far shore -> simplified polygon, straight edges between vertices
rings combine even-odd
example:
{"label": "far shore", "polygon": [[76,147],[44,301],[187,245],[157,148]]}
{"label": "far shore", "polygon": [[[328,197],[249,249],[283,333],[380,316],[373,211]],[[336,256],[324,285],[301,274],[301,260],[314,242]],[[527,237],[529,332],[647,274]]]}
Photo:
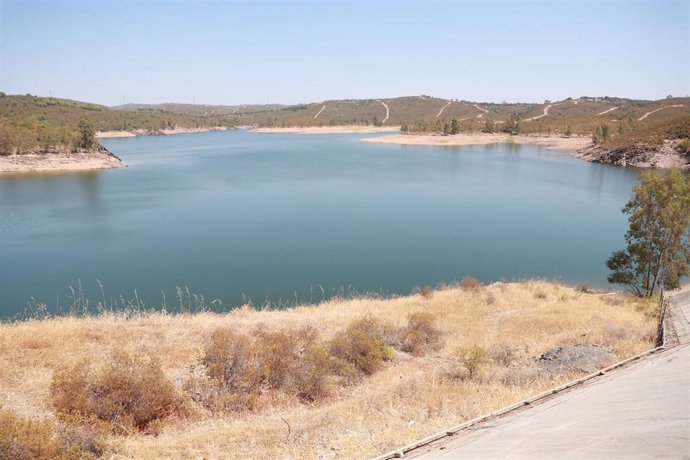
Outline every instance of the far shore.
{"label": "far shore", "polygon": [[260,133],[283,133],[306,134],[327,134],[350,133],[376,133],[397,132],[401,131],[399,126],[388,126],[382,127],[359,125],[342,125],[343,126],[303,127],[265,127],[252,129],[251,132]]}
{"label": "far shore", "polygon": [[102,147],[96,149],[82,150],[77,152],[61,151],[45,153],[19,154],[4,156],[0,156],[0,174],[27,173],[56,173],[68,171],[84,171],[104,169],[120,168],[125,166],[119,158]]}
{"label": "far shore", "polygon": [[367,142],[406,145],[433,146],[458,146],[481,145],[504,143],[529,144],[543,146],[548,148],[565,150],[575,152],[592,144],[591,138],[587,137],[538,136],[534,135],[517,135],[478,133],[465,133],[454,135],[426,134],[400,134],[378,137],[364,138],[360,140]]}
{"label": "far shore", "polygon": [[129,131],[125,130],[103,131],[95,133],[97,138],[109,138],[132,137],[144,135],[168,135],[175,134],[194,133],[216,131],[224,131],[232,128],[220,127],[186,128],[181,127],[170,129],[163,129],[156,131],[141,129]]}

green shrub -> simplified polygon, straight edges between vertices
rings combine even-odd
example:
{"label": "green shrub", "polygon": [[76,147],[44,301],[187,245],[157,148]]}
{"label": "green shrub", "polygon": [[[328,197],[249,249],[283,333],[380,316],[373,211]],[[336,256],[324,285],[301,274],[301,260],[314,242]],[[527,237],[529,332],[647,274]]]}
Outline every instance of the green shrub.
{"label": "green shrub", "polygon": [[185,405],[172,383],[165,376],[158,360],[145,354],[131,354],[117,350],[112,353],[108,361],[95,369],[89,361],[82,361],[73,366],[58,371],[54,374],[50,388],[53,405],[59,417],[69,422],[84,422],[96,419],[110,425],[111,429],[127,431],[131,429],[145,430],[171,415],[185,412]]}

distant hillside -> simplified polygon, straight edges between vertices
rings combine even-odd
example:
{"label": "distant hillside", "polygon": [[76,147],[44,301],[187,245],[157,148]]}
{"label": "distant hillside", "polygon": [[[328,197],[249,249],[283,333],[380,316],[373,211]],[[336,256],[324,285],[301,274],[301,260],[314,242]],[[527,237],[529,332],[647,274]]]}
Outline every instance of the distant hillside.
{"label": "distant hillside", "polygon": [[[71,144],[77,136],[77,126],[81,118],[89,120],[97,131],[135,131],[139,133],[155,133],[173,128],[206,128],[245,125],[261,127],[306,127],[346,125],[399,126],[404,133],[437,133],[481,131],[544,135],[571,135],[594,136],[597,144],[589,153],[588,160],[619,164],[641,164],[639,152],[656,152],[663,147],[668,153],[680,155],[683,162],[690,163],[690,132],[690,98],[672,98],[650,101],[605,97],[582,97],[542,103],[489,103],[442,99],[424,95],[382,99],[362,99],[336,100],[294,105],[198,105],[173,103],[149,105],[143,104],[127,104],[111,108],[100,105],[64,99],[29,96],[8,96],[0,92],[0,153],[19,152],[60,144]],[[629,163],[630,155],[638,159]],[[616,151],[614,157],[606,155]]]}
{"label": "distant hillside", "polygon": [[173,103],[151,104],[137,104],[131,103],[110,107],[114,110],[123,111],[149,110],[151,109],[155,111],[170,112],[181,114],[206,116],[229,115],[240,115],[268,111],[279,110],[287,106],[278,104],[262,105],[209,105],[191,104]]}
{"label": "distant hillside", "polygon": [[225,114],[189,114],[150,108],[136,108],[128,110],[114,110],[105,106],[72,100],[25,95],[15,96],[0,93],[0,154],[23,153],[34,151],[45,151],[54,146],[72,146],[78,143],[79,134],[78,127],[80,120],[85,119],[97,131],[110,131],[114,130],[131,131],[137,130],[146,132],[155,133],[163,129],[182,128],[227,127],[235,126],[240,119],[236,116]]}

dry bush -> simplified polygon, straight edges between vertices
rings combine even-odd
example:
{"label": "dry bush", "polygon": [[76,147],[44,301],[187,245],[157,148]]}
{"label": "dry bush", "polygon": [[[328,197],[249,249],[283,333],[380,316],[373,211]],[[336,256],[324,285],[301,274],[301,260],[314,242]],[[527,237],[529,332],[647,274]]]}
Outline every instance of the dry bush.
{"label": "dry bush", "polygon": [[474,277],[470,276],[466,276],[461,280],[460,286],[463,290],[473,292],[480,290],[482,286],[480,282]]}
{"label": "dry bush", "polygon": [[287,383],[294,373],[297,366],[297,341],[285,332],[281,331],[265,333],[258,337],[255,344],[255,352],[259,373],[259,378],[261,382],[266,384],[269,388],[278,389],[283,387]]}
{"label": "dry bush", "polygon": [[588,287],[589,286],[583,284],[579,284],[574,288],[576,292],[587,294],[594,292]]}
{"label": "dry bush", "polygon": [[494,346],[489,350],[488,354],[491,360],[495,363],[502,366],[507,367],[514,363],[518,359],[517,348],[511,345],[507,344],[499,344],[501,345]]}
{"label": "dry bush", "polygon": [[485,349],[482,347],[476,345],[471,347],[458,350],[458,355],[462,358],[464,365],[468,370],[470,379],[475,377],[481,366],[486,362],[488,355]]}
{"label": "dry bush", "polygon": [[301,400],[311,402],[319,400],[328,395],[327,380],[330,372],[334,370],[331,357],[327,351],[322,347],[317,345],[313,345],[306,349],[302,358],[299,363],[294,376],[297,393]]}
{"label": "dry bush", "polygon": [[132,355],[118,350],[112,353],[109,360],[96,369],[87,361],[82,361],[73,366],[59,370],[54,374],[50,387],[53,405],[60,417],[69,422],[85,422],[97,419],[110,425],[111,429],[127,431],[132,428],[144,430],[171,415],[185,413],[185,405],[174,386],[166,377],[158,360],[145,354]]}
{"label": "dry bush", "polygon": [[52,426],[47,423],[24,419],[7,410],[0,409],[0,459],[30,459],[35,460],[48,459],[52,460],[85,459],[99,458],[106,448],[103,440],[92,433],[87,431],[72,429],[55,430]]}
{"label": "dry bush", "polygon": [[385,339],[391,334],[391,327],[371,316],[367,316],[351,323],[346,331],[337,333],[329,343],[329,349],[332,356],[351,364],[358,370],[367,375],[371,375],[382,367],[384,360],[391,360],[393,351],[390,342]]}
{"label": "dry bush", "polygon": [[214,379],[224,388],[230,391],[251,391],[258,385],[259,377],[255,364],[253,345],[250,339],[245,335],[237,334],[228,329],[223,328],[214,330],[206,347],[202,362],[206,367],[209,376]]}
{"label": "dry bush", "polygon": [[428,300],[429,299],[433,296],[433,290],[431,286],[427,285],[422,287],[420,293],[422,297]]}
{"label": "dry bush", "polygon": [[527,386],[541,379],[545,378],[544,373],[536,367],[532,366],[511,366],[500,370],[495,374],[495,378],[504,386]]}
{"label": "dry bush", "polygon": [[407,318],[408,324],[401,332],[402,341],[401,348],[404,351],[419,356],[431,349],[436,349],[440,344],[440,339],[441,333],[434,325],[435,320],[434,315],[428,312],[415,312],[409,314]]}

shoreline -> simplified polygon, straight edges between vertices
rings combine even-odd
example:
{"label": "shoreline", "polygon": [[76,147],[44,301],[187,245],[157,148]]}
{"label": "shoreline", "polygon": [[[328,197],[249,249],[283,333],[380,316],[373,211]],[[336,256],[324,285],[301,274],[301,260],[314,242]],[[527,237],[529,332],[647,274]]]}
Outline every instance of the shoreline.
{"label": "shoreline", "polygon": [[536,136],[528,135],[510,135],[503,133],[490,134],[484,133],[465,133],[454,135],[426,134],[401,134],[359,139],[366,142],[389,144],[425,146],[448,146],[448,147],[507,143],[514,144],[528,144],[541,146],[552,149],[567,150],[572,154],[591,145],[591,139],[587,137]]}
{"label": "shoreline", "polygon": [[170,129],[164,129],[156,131],[145,129],[140,129],[129,131],[122,130],[102,131],[96,133],[96,138],[117,138],[132,137],[148,135],[168,135],[192,133],[196,133],[216,131],[226,131],[234,128],[222,127],[186,128],[181,127]]}
{"label": "shoreline", "polygon": [[373,126],[353,125],[343,125],[340,126],[306,127],[289,127],[271,128],[267,127],[250,129],[250,132],[259,133],[281,133],[304,134],[344,134],[349,133],[354,134],[358,133],[365,134],[395,132],[399,132],[400,126],[377,127]]}
{"label": "shoreline", "polygon": [[54,173],[88,171],[121,168],[126,166],[121,159],[100,145],[99,147],[92,149],[81,149],[76,152],[72,152],[68,150],[60,150],[37,154],[28,154],[0,156],[0,175],[31,173]]}

